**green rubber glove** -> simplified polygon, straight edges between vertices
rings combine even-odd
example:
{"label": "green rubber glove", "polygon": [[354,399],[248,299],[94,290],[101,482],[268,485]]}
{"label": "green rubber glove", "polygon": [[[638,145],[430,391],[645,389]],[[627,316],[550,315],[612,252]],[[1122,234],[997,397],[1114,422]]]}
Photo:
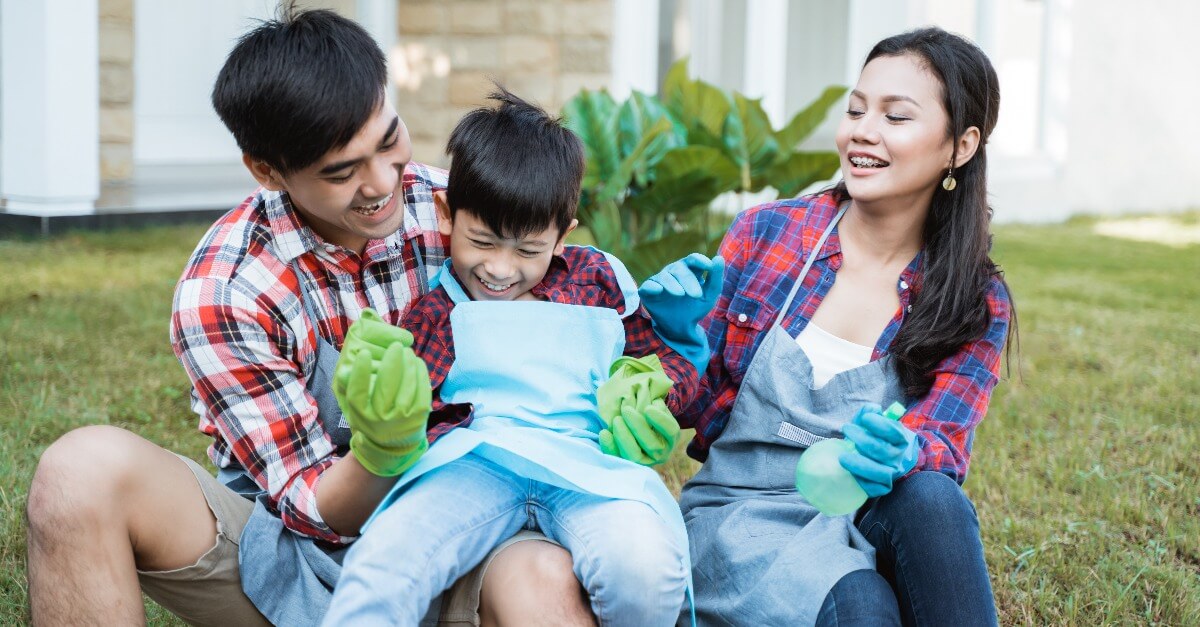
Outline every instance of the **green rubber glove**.
{"label": "green rubber glove", "polygon": [[640,358],[620,357],[610,368],[611,378],[597,390],[598,411],[608,427],[599,433],[601,451],[644,465],[654,465],[664,462],[669,458],[680,431],[679,425],[666,406],[664,399],[672,385],[655,354]]}
{"label": "green rubber glove", "polygon": [[354,352],[343,349],[335,372],[334,393],[351,429],[350,449],[367,471],[379,476],[398,476],[412,466],[428,448],[426,433],[428,416],[431,410],[431,386],[426,365],[403,341],[394,341],[384,350],[381,359],[373,360],[371,348],[363,347]]}
{"label": "green rubber glove", "polygon": [[[359,320],[353,323],[347,332],[342,352],[354,354],[363,349],[370,350],[372,359],[376,361],[381,360],[387,348],[392,344],[398,342],[407,347],[411,347],[413,343],[413,337],[410,332],[400,327],[392,325],[383,320],[372,308],[365,308]],[[347,363],[343,376],[348,375],[350,363]],[[340,360],[338,372],[342,372]]]}

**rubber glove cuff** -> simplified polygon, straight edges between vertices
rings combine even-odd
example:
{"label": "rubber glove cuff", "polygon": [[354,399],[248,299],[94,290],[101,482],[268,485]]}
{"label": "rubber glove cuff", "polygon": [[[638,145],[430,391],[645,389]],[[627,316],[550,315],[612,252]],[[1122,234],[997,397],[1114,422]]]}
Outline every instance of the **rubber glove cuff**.
{"label": "rubber glove cuff", "polygon": [[916,434],[898,421],[884,417],[878,405],[866,405],[858,411],[853,420],[845,425],[842,430],[846,440],[854,444],[855,450],[845,452],[839,457],[841,464],[856,480],[869,497],[875,498],[891,492],[894,482],[912,470],[918,462],[920,451],[919,441]]}
{"label": "rubber glove cuff", "polygon": [[389,448],[369,441],[366,435],[360,432],[351,434],[350,448],[361,465],[372,474],[382,477],[393,477],[401,475],[414,465],[428,449],[428,441],[423,433],[416,435],[421,439],[412,446],[404,446]]}

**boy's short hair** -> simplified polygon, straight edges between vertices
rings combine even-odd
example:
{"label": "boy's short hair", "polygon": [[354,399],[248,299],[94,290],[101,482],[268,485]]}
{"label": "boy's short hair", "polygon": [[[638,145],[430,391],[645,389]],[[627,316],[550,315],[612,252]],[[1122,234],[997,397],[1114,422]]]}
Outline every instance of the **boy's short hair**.
{"label": "boy's short hair", "polygon": [[353,21],[326,10],[297,11],[293,2],[284,2],[276,19],[265,21],[239,39],[219,73],[212,92],[212,104],[243,152],[287,174],[314,164],[329,151],[343,147],[361,130],[384,99],[387,76],[384,55],[369,33]]}
{"label": "boy's short hair", "polygon": [[476,109],[465,116],[451,133],[446,150],[452,159],[446,197],[452,214],[464,208],[481,220],[498,236],[520,238],[556,225],[561,237],[575,217],[585,165],[583,145],[577,136],[544,110],[499,87],[488,98],[499,103],[497,107]]}

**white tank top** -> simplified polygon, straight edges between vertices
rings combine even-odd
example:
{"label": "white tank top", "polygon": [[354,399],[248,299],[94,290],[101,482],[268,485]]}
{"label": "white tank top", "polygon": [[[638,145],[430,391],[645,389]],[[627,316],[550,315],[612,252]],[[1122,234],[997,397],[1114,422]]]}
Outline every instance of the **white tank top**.
{"label": "white tank top", "polygon": [[860,345],[838,337],[810,322],[795,340],[808,358],[812,366],[815,390],[823,387],[838,373],[856,368],[869,363],[873,352],[873,347]]}

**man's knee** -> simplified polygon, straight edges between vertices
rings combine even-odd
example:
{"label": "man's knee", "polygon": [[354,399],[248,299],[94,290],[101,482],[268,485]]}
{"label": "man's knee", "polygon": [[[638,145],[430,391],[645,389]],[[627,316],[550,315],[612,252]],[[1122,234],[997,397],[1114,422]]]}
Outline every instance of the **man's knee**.
{"label": "man's knee", "polygon": [[551,543],[533,540],[525,542],[524,550],[516,558],[520,560],[520,567],[529,578],[529,584],[531,588],[542,590],[549,594],[578,594],[581,588],[580,584],[573,571],[572,555],[562,547]]}
{"label": "man's knee", "polygon": [[68,432],[48,447],[39,460],[29,490],[26,511],[31,533],[45,533],[73,520],[83,520],[101,515],[111,501],[111,495],[124,480],[130,468],[129,460],[130,444],[137,437],[116,427],[98,425],[84,427]]}

